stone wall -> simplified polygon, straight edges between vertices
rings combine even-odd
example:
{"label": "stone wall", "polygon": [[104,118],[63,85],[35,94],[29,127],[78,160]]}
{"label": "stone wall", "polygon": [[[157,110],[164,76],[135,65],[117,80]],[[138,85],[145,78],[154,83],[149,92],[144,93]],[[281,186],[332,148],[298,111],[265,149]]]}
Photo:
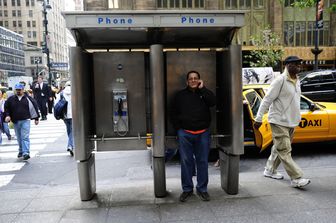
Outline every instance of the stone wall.
{"label": "stone wall", "polygon": [[84,4],[83,2],[84,7],[84,11],[94,11],[103,10],[107,10],[108,6],[108,0],[84,0]]}
{"label": "stone wall", "polygon": [[269,1],[268,20],[269,23],[273,32],[277,33],[280,37],[282,40],[283,32],[283,8],[281,3],[279,2],[281,1]]}
{"label": "stone wall", "polygon": [[210,10],[218,10],[219,8],[219,0],[205,0],[205,9]]}

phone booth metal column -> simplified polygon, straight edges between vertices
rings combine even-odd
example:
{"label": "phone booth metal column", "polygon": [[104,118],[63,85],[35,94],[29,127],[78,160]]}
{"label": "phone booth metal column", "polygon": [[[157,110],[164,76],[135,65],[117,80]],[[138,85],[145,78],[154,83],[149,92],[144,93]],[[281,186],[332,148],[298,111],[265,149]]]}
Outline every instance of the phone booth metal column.
{"label": "phone booth metal column", "polygon": [[152,121],[153,135],[152,139],[153,155],[152,153],[153,159],[152,166],[153,164],[154,186],[154,192],[156,197],[164,197],[166,194],[166,186],[165,163],[165,119],[164,88],[165,90],[164,81],[164,76],[163,49],[162,45],[157,44],[150,46],[150,72],[152,87]]}
{"label": "phone booth metal column", "polygon": [[92,56],[84,51],[81,47],[72,47],[70,51],[70,56],[71,72],[79,75],[72,75],[72,82],[71,86],[72,90],[72,103],[73,123],[75,123],[75,127],[73,128],[73,132],[76,150],[75,153],[75,159],[77,160],[78,176],[80,187],[80,194],[82,201],[91,200],[96,190],[95,158],[95,154],[92,153],[95,147],[93,141],[90,141],[90,137],[94,134],[94,126],[91,118],[93,113],[93,102],[91,99],[92,85],[90,84],[92,81]]}

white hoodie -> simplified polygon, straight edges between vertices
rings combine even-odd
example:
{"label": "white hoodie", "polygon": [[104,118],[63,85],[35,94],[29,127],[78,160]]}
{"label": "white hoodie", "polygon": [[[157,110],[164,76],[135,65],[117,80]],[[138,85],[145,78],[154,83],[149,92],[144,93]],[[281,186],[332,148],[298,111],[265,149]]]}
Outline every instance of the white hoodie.
{"label": "white hoodie", "polygon": [[262,117],[269,109],[268,120],[270,123],[293,128],[297,126],[301,122],[300,105],[301,94],[300,83],[298,79],[295,85],[288,77],[288,72],[286,68],[284,72],[277,78],[272,82],[263,99],[259,108],[256,119],[257,122],[262,122]]}
{"label": "white hoodie", "polygon": [[71,95],[71,86],[66,86],[63,90],[63,91],[56,95],[55,105],[60,99],[60,97],[62,93],[64,97],[67,102],[68,102],[67,107],[67,113],[65,117],[65,119],[72,119],[72,112]]}

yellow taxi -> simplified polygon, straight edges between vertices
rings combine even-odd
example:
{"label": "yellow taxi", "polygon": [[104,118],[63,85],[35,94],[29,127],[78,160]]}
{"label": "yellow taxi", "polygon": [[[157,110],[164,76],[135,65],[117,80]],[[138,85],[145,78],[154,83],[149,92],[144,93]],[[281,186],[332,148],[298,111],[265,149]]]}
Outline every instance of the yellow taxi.
{"label": "yellow taxi", "polygon": [[[293,140],[293,143],[323,142],[336,140],[336,103],[324,102],[315,102],[301,95],[300,109],[301,113],[301,121],[298,127],[296,127]],[[267,114],[264,115],[262,125],[259,130],[254,129],[253,126],[262,99],[269,86],[268,84],[256,84],[252,85],[243,85],[244,113],[244,145],[254,145],[258,147],[262,150],[268,147],[272,142],[272,137],[270,125],[267,120]]]}

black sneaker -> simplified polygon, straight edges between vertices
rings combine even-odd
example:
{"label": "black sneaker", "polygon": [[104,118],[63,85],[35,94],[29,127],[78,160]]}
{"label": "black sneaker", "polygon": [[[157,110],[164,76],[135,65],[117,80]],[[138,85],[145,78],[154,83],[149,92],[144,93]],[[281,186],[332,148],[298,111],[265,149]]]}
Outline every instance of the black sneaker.
{"label": "black sneaker", "polygon": [[73,150],[72,148],[68,147],[67,150],[70,154],[72,157],[74,155]]}
{"label": "black sneaker", "polygon": [[188,198],[193,195],[193,191],[188,191],[190,192],[182,192],[179,198],[180,201],[183,202],[187,201]]}
{"label": "black sneaker", "polygon": [[27,160],[31,158],[30,157],[29,154],[27,154],[23,156],[23,160]]}
{"label": "black sneaker", "polygon": [[22,153],[18,153],[17,158],[21,158],[23,155]]}
{"label": "black sneaker", "polygon": [[199,196],[202,201],[210,201],[210,194],[209,196],[208,192],[201,192],[197,191],[197,195]]}

